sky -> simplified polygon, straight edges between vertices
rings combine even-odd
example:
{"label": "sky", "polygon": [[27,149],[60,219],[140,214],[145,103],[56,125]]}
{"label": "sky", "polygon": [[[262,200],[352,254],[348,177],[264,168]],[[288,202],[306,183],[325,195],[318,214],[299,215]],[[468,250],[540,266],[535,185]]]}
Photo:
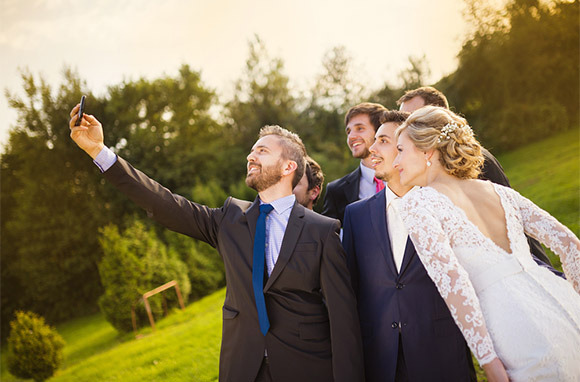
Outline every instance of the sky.
{"label": "sky", "polygon": [[42,76],[54,89],[63,82],[63,68],[67,66],[75,70],[86,83],[89,90],[98,95],[104,95],[108,86],[143,77],[153,79],[165,75],[175,76],[181,64],[188,64],[192,69],[201,71],[203,83],[217,91],[221,101],[231,98],[234,81],[241,77],[248,54],[248,44],[256,34],[263,40],[271,57],[281,57],[292,87],[308,89],[322,71],[322,58],[332,47],[343,46],[352,58],[355,77],[369,89],[378,89],[387,81],[397,86],[397,75],[408,66],[408,58],[425,56],[431,71],[430,81],[434,82],[455,70],[457,63],[456,57],[465,38],[467,26],[463,16],[464,3],[460,0],[362,0],[358,1],[336,0],[189,0],[0,0],[0,88],[0,142],[4,148],[9,128],[17,123],[17,113],[8,107],[5,90],[22,95],[21,70],[27,70],[36,76]]}

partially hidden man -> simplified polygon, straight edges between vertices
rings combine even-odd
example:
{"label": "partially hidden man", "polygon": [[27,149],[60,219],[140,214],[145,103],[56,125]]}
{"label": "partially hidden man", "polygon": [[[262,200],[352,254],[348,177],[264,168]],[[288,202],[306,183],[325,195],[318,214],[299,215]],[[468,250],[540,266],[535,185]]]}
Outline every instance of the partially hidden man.
{"label": "partially hidden man", "polygon": [[226,276],[226,296],[223,308],[223,331],[219,372],[219,381],[299,381],[363,381],[364,374],[359,322],[344,253],[339,238],[339,222],[311,211],[296,202],[292,189],[303,176],[306,152],[300,137],[278,126],[265,126],[247,158],[247,185],[258,191],[258,197],[252,202],[229,197],[221,208],[210,208],[175,194],[133,167],[104,146],[102,125],[92,116],[84,114],[80,126],[74,126],[79,105],[71,110],[71,138],[94,159],[106,179],[167,228],[206,242],[217,249],[224,261]]}

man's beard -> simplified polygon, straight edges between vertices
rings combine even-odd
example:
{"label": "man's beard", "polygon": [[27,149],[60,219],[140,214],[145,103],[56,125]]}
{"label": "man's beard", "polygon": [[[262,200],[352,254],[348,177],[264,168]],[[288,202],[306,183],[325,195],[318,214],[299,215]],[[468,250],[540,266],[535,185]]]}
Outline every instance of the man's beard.
{"label": "man's beard", "polygon": [[282,165],[280,160],[277,164],[266,167],[259,165],[261,171],[257,174],[248,175],[246,178],[246,185],[252,188],[258,192],[260,192],[276,184],[281,180],[282,176]]}
{"label": "man's beard", "polygon": [[387,171],[381,172],[379,171],[381,170],[375,170],[375,177],[386,182],[387,182],[392,178],[392,174],[385,172]]}
{"label": "man's beard", "polygon": [[353,154],[353,157],[356,158],[361,159],[365,159],[371,155],[371,153],[370,152],[368,148],[369,147],[365,148],[363,152],[359,154]]}

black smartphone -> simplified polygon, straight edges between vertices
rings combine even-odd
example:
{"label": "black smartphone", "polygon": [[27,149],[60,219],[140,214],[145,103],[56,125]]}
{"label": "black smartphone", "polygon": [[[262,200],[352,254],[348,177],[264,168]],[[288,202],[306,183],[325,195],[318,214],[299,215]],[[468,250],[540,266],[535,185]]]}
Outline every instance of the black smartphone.
{"label": "black smartphone", "polygon": [[78,117],[75,123],[75,126],[79,126],[82,120],[83,114],[84,114],[85,102],[86,97],[84,94],[81,98],[80,105],[78,113]]}

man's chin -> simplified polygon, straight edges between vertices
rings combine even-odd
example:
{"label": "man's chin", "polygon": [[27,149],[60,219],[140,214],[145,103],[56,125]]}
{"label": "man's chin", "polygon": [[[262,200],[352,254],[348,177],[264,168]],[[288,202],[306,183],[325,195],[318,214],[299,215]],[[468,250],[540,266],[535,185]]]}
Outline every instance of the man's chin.
{"label": "man's chin", "polygon": [[381,172],[380,170],[376,169],[375,170],[375,176],[379,179],[387,182],[392,178],[392,174],[385,172]]}

